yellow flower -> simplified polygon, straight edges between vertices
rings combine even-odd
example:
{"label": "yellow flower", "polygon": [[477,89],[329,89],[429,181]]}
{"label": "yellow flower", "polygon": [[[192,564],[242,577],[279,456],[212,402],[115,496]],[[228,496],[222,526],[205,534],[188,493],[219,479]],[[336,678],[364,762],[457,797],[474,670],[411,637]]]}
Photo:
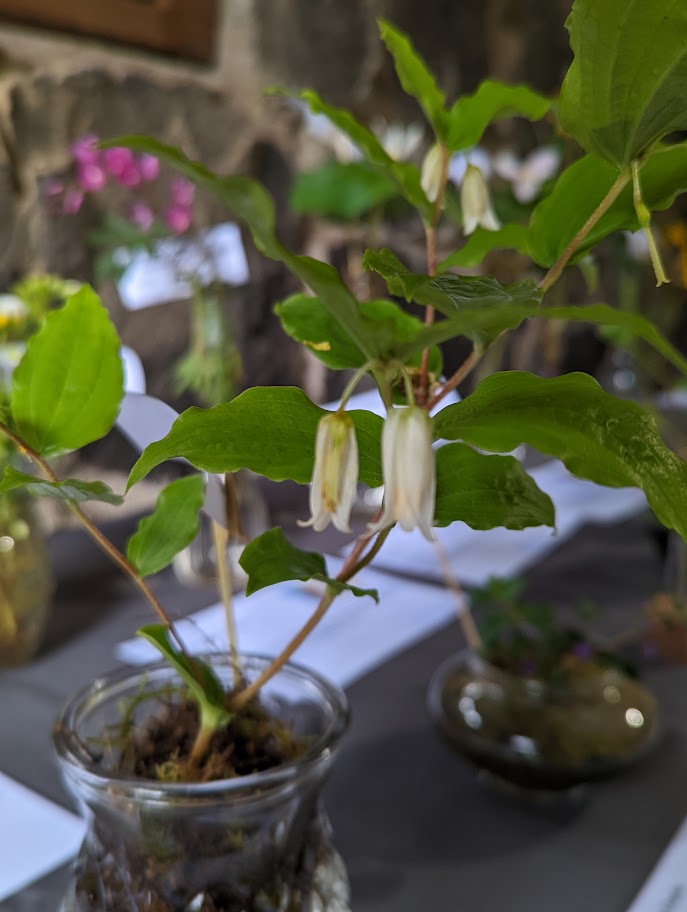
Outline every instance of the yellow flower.
{"label": "yellow flower", "polygon": [[345,412],[339,411],[325,415],[319,422],[316,439],[314,467],[310,492],[310,520],[298,524],[302,526],[312,526],[317,531],[322,531],[331,523],[342,532],[350,532],[350,514],[358,480],[358,448],[354,423]]}

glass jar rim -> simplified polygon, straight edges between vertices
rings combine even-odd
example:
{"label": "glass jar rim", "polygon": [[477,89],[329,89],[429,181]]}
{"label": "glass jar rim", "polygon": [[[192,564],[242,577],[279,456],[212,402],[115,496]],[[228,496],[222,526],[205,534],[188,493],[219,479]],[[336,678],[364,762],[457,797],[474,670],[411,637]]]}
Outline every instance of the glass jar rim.
{"label": "glass jar rim", "polygon": [[[241,797],[244,792],[247,798],[258,788],[261,792],[279,790],[293,784],[314,768],[329,761],[348,727],[350,719],[350,707],[347,697],[341,688],[309,668],[292,662],[286,662],[275,676],[286,675],[315,687],[320,696],[331,708],[331,720],[325,731],[314,739],[306,751],[296,759],[267,770],[236,777],[205,782],[164,782],[119,776],[96,770],[76,732],[80,715],[120,689],[151,675],[175,675],[174,669],[165,660],[144,666],[119,668],[107,673],[79,690],[70,698],[58,715],[52,733],[53,747],[65,773],[78,777],[81,782],[99,790],[115,781],[119,793],[128,793],[140,800],[151,802],[164,801],[168,798],[183,799],[211,798],[220,795]],[[243,653],[239,658],[244,667],[248,664],[265,668],[273,659],[269,656]],[[203,660],[227,666],[232,664],[227,653],[209,653],[197,656]]]}

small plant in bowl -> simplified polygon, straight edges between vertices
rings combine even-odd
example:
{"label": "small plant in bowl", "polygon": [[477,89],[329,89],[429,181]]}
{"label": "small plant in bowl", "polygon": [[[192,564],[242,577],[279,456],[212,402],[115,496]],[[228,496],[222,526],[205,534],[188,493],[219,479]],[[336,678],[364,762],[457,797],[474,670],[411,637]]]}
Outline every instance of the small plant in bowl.
{"label": "small plant in bowl", "polygon": [[493,579],[486,587],[473,591],[473,603],[480,613],[481,650],[467,651],[446,661],[436,672],[429,689],[429,709],[450,744],[498,782],[540,794],[568,792],[583,783],[608,776],[633,764],[655,744],[660,730],[657,704],[627,663],[604,645],[597,644],[577,623],[561,623],[552,607],[522,600],[524,581]]}

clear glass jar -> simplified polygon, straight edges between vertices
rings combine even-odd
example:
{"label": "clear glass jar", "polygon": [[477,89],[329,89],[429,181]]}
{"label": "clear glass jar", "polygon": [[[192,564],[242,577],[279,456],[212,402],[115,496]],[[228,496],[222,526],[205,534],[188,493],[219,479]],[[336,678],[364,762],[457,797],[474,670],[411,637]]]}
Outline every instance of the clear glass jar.
{"label": "clear glass jar", "polygon": [[[57,720],[53,740],[64,781],[90,824],[76,864],[74,879],[62,906],[63,912],[278,912],[349,912],[349,890],[344,864],[332,845],[330,828],[319,795],[348,723],[348,706],[343,692],[304,668],[287,664],[260,692],[264,707],[299,735],[312,739],[305,753],[297,760],[263,772],[225,780],[197,783],[174,783],[123,779],[107,773],[119,749],[113,736],[120,731],[124,713],[134,713],[137,726],[179,692],[179,679],[169,666],[162,664],[135,671],[121,670],[93,683],[74,697]],[[240,660],[245,680],[253,680],[269,663],[267,658],[247,656]],[[229,685],[233,674],[227,656],[209,657],[218,675]]]}
{"label": "clear glass jar", "polygon": [[575,673],[562,675],[554,682],[516,676],[493,666],[473,653],[466,651],[450,658],[437,669],[430,684],[428,696],[429,710],[449,744],[469,760],[496,779],[518,788],[545,791],[567,790],[626,768],[645,755],[659,737],[659,719],[656,701],[644,686],[618,669],[585,661]]}
{"label": "clear glass jar", "polygon": [[47,623],[54,584],[43,531],[33,498],[25,492],[15,491],[0,495],[0,667],[8,667],[20,664],[32,657],[40,646]]}

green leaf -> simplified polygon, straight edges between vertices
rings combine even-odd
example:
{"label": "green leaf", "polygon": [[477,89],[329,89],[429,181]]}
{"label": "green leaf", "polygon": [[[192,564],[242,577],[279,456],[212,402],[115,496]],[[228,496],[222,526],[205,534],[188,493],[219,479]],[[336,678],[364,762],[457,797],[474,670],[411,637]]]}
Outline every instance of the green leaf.
{"label": "green leaf", "polygon": [[576,139],[584,149],[624,168],[656,142],[672,132],[687,129],[687,107],[685,103],[685,86],[687,82],[687,5],[681,0],[575,0],[567,23],[574,59],[564,80],[559,103],[559,115],[562,128]]}
{"label": "green leaf", "polygon": [[[183,457],[198,469],[219,474],[245,467],[276,481],[288,479],[304,484],[311,481],[316,433],[320,418],[327,412],[311,402],[301,389],[293,387],[256,387],[247,390],[231,401],[206,410],[191,407],[177,419],[166,437],[148,446],[132,469],[128,483],[129,487],[144,477],[156,466],[172,458]],[[355,410],[348,413],[355,423],[360,461],[360,480],[373,487],[382,484],[380,442],[383,419],[369,412]]]}
{"label": "green leaf", "polygon": [[106,310],[93,290],[85,286],[70,297],[62,308],[47,314],[41,328],[30,340],[25,354],[14,373],[11,400],[11,411],[15,428],[19,436],[42,456],[51,457],[77,449],[102,437],[112,428],[118,413],[123,391],[123,373],[119,350],[120,342]]}
{"label": "green leaf", "polygon": [[660,522],[687,538],[687,464],[663,445],[654,417],[633,402],[619,400],[603,392],[597,383],[586,374],[575,373],[552,379],[543,379],[524,372],[506,372],[493,375],[480,383],[472,394],[461,402],[444,408],[434,419],[435,436],[451,440],[459,439],[491,452],[508,452],[523,443],[560,459],[573,474],[610,487],[641,487]]}
{"label": "green leaf", "polygon": [[493,122],[511,116],[521,116],[533,121],[543,118],[551,107],[551,100],[525,86],[510,86],[494,80],[484,80],[473,94],[459,97],[448,113],[448,131],[447,144],[450,151],[457,151],[477,145],[488,125]]}
{"label": "green leaf", "polygon": [[417,100],[431,125],[438,140],[445,142],[447,135],[447,113],[445,109],[445,96],[439,88],[433,75],[423,60],[414,48],[408,36],[384,20],[378,20],[381,37],[394,60],[395,68],[403,90]]}
{"label": "green leaf", "polygon": [[[297,294],[276,305],[275,309],[287,334],[310,349],[324,364],[333,369],[359,368],[368,360],[327,312],[318,298],[301,294]],[[390,360],[396,357],[400,346],[414,339],[425,325],[417,318],[404,312],[395,302],[384,300],[360,302],[359,307],[369,337],[374,339],[375,347],[380,351],[382,360]],[[429,371],[439,373],[441,369],[441,353],[435,348],[430,352]]]}
{"label": "green leaf", "polygon": [[174,557],[192,542],[198,532],[199,522],[199,512],[204,500],[205,480],[201,475],[193,475],[175,480],[164,488],[158,496],[154,512],[140,521],[136,531],[129,540],[127,546],[127,557],[143,577],[154,574],[170,564]]}
{"label": "green leaf", "polygon": [[267,191],[257,181],[241,176],[219,177],[199,163],[188,158],[177,148],[162,144],[150,137],[131,135],[116,138],[100,144],[104,148],[124,146],[135,151],[152,154],[169,164],[192,181],[208,190],[230,209],[249,229],[257,249],[267,257],[282,262],[316,294],[320,296],[329,311],[366,355],[371,358],[376,354],[368,345],[358,313],[356,300],[333,267],[310,257],[296,255],[287,250],[276,237],[274,203]]}
{"label": "green leaf", "polygon": [[324,582],[338,593],[347,590],[360,597],[368,595],[379,601],[376,590],[364,590],[331,578],[327,575],[325,559],[320,553],[303,551],[290,543],[286,538],[281,528],[277,527],[266,532],[251,541],[244,549],[239,561],[241,566],[248,575],[247,595],[266,587],[281,582],[292,580],[306,581],[314,579]]}
{"label": "green leaf", "polygon": [[294,210],[300,213],[317,215],[328,218],[349,220],[359,218],[398,194],[397,184],[377,167],[364,162],[342,163],[331,160],[315,171],[299,174],[296,179],[291,194],[291,203]]}
{"label": "green leaf", "polygon": [[114,505],[119,505],[123,502],[123,498],[112,491],[109,486],[100,481],[88,482],[75,479],[69,479],[58,482],[48,481],[19,471],[10,465],[6,467],[4,474],[0,483],[0,494],[21,488],[36,496],[46,496],[64,500],[77,504],[86,501],[99,501]]}
{"label": "green leaf", "polygon": [[[531,255],[538,264],[548,268],[555,262],[607,193],[618,176],[616,167],[594,155],[588,155],[569,166],[559,177],[550,194],[538,204],[532,214],[528,238]],[[678,194],[687,190],[687,142],[675,145],[658,147],[643,165],[640,174],[643,200],[651,211],[668,209]],[[634,208],[630,183],[591,230],[573,258],[573,263],[605,237],[617,230],[637,231],[639,227]]]}
{"label": "green leaf", "polygon": [[137,634],[154,646],[185,683],[200,708],[200,729],[212,731],[228,723],[231,717],[225,706],[226,694],[221,683],[210,666],[198,658],[185,656],[172,642],[169,628],[162,624],[150,624],[138,629]]}
{"label": "green leaf", "polygon": [[370,162],[381,167],[386,174],[395,181],[404,197],[426,218],[432,217],[433,206],[426,197],[420,183],[420,172],[416,166],[408,162],[397,162],[388,155],[374,133],[354,118],[347,110],[328,105],[312,89],[301,92],[299,97],[307,103],[312,113],[323,114],[357,146]]}
{"label": "green leaf", "polygon": [[495,250],[512,249],[529,256],[528,231],[528,226],[512,223],[503,225],[498,231],[489,231],[481,227],[477,228],[465,243],[462,248],[444,259],[438,266],[438,271],[441,272],[453,267],[468,268],[480,265],[489,253]]}
{"label": "green leaf", "polygon": [[542,492],[513,456],[483,455],[465,444],[456,443],[440,447],[436,454],[437,486],[435,514],[435,525],[443,526],[459,520],[474,529],[489,529],[499,526],[519,530],[531,526],[554,525],[554,508],[549,496]]}

